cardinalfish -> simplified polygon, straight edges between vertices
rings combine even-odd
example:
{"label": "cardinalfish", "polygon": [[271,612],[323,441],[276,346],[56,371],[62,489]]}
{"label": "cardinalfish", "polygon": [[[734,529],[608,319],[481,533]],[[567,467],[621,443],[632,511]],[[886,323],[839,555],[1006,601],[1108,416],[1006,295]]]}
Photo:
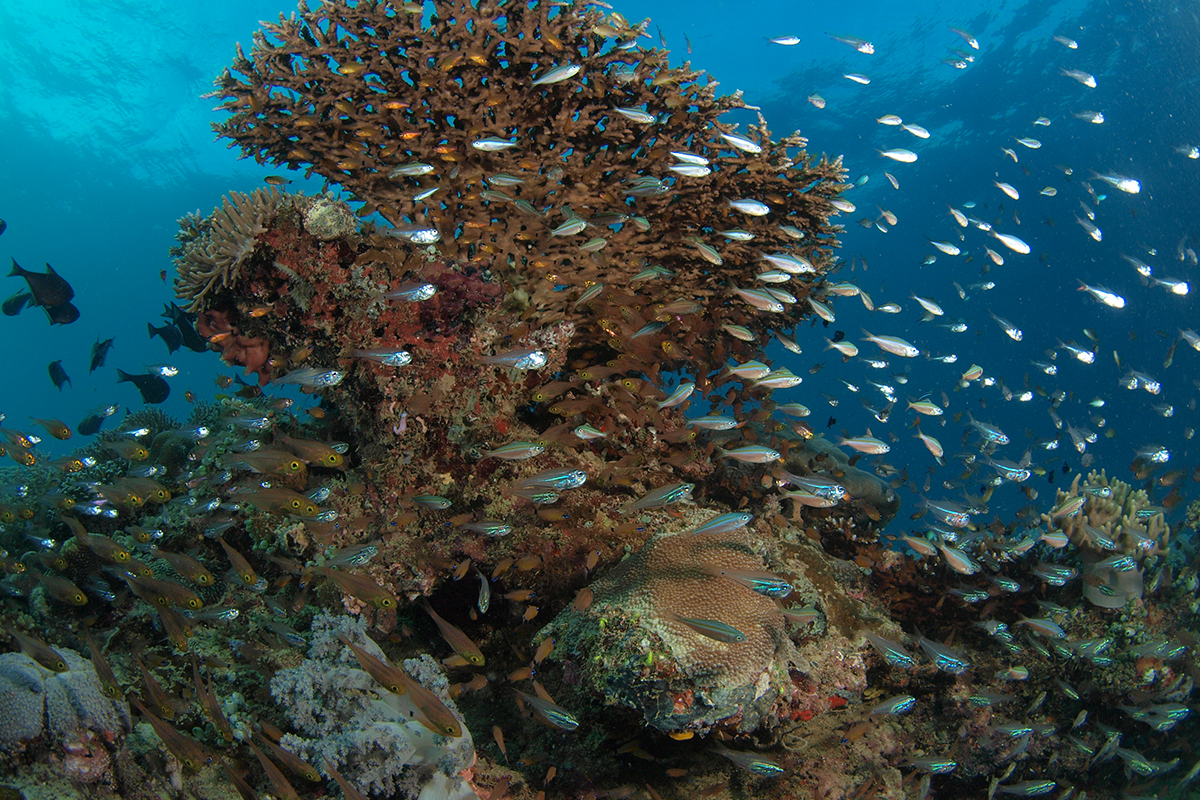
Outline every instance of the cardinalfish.
{"label": "cardinalfish", "polygon": [[258,738],[284,766],[288,768],[292,773],[305,780],[313,783],[322,781],[320,773],[310,764],[298,756],[270,740],[259,731]]}
{"label": "cardinalfish", "polygon": [[438,627],[441,634],[454,651],[474,666],[483,666],[486,661],[479,647],[461,630],[441,617],[432,607],[426,598],[422,597],[419,602]]}
{"label": "cardinalfish", "polygon": [[253,589],[258,586],[260,580],[257,574],[246,558],[237,550],[228,544],[223,537],[218,537],[219,542],[226,553],[237,576],[247,588]]}
{"label": "cardinalfish", "polygon": [[290,450],[309,463],[318,466],[345,470],[345,460],[342,454],[335,450],[331,445],[321,442],[293,438],[278,431],[275,436],[275,442]]}
{"label": "cardinalfish", "polygon": [[394,667],[384,660],[371,655],[355,645],[343,635],[338,638],[350,648],[365,670],[386,688],[396,694],[407,694],[421,715],[420,722],[435,733],[452,738],[456,738],[464,734],[460,723],[451,710],[437,696],[414,679],[405,670]]}
{"label": "cardinalfish", "polygon": [[310,573],[333,579],[344,592],[365,602],[378,609],[392,609],[397,607],[398,601],[394,594],[368,577],[336,569],[325,567],[311,567]]}
{"label": "cardinalfish", "polygon": [[110,698],[116,700],[121,698],[124,692],[110,665],[97,644],[89,633],[85,632],[84,636],[89,652],[93,668],[97,674],[102,692]]}
{"label": "cardinalfish", "polygon": [[203,712],[210,720],[226,742],[232,742],[234,738],[232,728],[213,689],[211,680],[205,685],[199,672],[199,661],[193,654],[192,660],[193,683]]}
{"label": "cardinalfish", "polygon": [[7,632],[16,642],[22,653],[48,669],[59,673],[68,671],[69,667],[64,657],[43,641],[17,632],[9,628],[5,628]]}
{"label": "cardinalfish", "polygon": [[247,468],[253,472],[267,474],[290,475],[302,472],[305,468],[304,460],[289,452],[271,448],[250,452],[242,452],[230,457],[230,460],[221,462],[223,466],[238,468]]}
{"label": "cardinalfish", "polygon": [[52,436],[58,439],[63,440],[71,438],[72,434],[71,428],[61,421],[56,419],[51,419],[31,418],[36,423],[40,425]]}
{"label": "cardinalfish", "polygon": [[129,551],[115,541],[100,534],[88,534],[81,523],[76,519],[69,517],[62,517],[72,531],[76,541],[80,546],[89,550],[102,560],[117,564],[127,563],[131,558]]}
{"label": "cardinalfish", "polygon": [[213,758],[201,744],[189,736],[178,731],[172,726],[151,712],[136,697],[130,696],[130,701],[138,710],[141,715],[152,727],[164,745],[179,761],[186,768],[194,771],[211,762]]}
{"label": "cardinalfish", "polygon": [[516,694],[526,703],[532,707],[537,718],[546,724],[564,731],[572,731],[578,728],[579,722],[570,712],[555,703],[548,695],[540,696],[546,691],[535,681],[535,688],[538,692],[538,696],[528,694],[517,690]]}
{"label": "cardinalfish", "polygon": [[196,584],[203,587],[212,586],[215,582],[214,576],[198,560],[183,554],[169,552],[158,548],[151,548],[150,553],[154,556],[168,562],[174,569],[186,578]]}
{"label": "cardinalfish", "polygon": [[300,796],[281,771],[252,741],[245,742],[259,761],[270,782],[275,794],[284,800],[300,800]]}
{"label": "cardinalfish", "polygon": [[725,644],[740,643],[746,641],[746,635],[741,631],[719,620],[701,619],[685,617],[673,612],[666,612],[662,616],[670,621],[678,623],[699,634]]}
{"label": "cardinalfish", "polygon": [[261,510],[282,515],[295,516],[308,518],[315,517],[320,513],[320,509],[307,497],[284,487],[273,487],[268,489],[260,489],[246,496],[247,501]]}
{"label": "cardinalfish", "polygon": [[154,706],[160,716],[167,720],[173,720],[175,716],[175,708],[171,698],[159,682],[147,668],[141,658],[134,658],[140,670],[145,690],[145,697],[150,704]]}

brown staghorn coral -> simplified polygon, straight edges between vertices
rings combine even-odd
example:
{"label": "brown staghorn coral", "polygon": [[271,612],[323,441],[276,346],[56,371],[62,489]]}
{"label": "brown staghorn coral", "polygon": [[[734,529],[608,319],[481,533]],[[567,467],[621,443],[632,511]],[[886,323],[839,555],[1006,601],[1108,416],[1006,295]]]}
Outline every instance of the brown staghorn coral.
{"label": "brown staghorn coral", "polygon": [[201,219],[195,214],[180,220],[181,229],[176,238],[182,243],[171,250],[178,268],[175,288],[177,297],[188,302],[187,309],[194,312],[202,308],[211,293],[236,283],[241,268],[255,250],[258,236],[265,232],[287,195],[271,186],[246,193],[232,191],[208,217]]}
{"label": "brown staghorn coral", "polygon": [[[752,532],[746,529],[724,534],[661,533],[591,586],[595,601],[583,611],[566,610],[539,634],[571,641],[574,653],[562,656],[585,676],[585,682],[612,701],[640,710],[649,725],[665,731],[705,731],[718,726],[747,732],[772,718],[774,705],[788,685],[787,664],[796,657],[777,603],[726,577],[711,575],[711,570],[762,571],[765,567]],[[744,642],[723,642],[701,634],[678,618],[723,622],[744,634]]]}

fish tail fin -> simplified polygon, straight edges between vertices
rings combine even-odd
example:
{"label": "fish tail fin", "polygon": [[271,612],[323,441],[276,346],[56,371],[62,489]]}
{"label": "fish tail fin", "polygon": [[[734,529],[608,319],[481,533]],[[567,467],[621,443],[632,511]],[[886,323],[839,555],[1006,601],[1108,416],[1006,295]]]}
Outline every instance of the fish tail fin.
{"label": "fish tail fin", "polygon": [[11,277],[19,277],[24,276],[25,272],[16,261],[13,257],[12,262],[13,266],[8,276]]}
{"label": "fish tail fin", "polygon": [[132,376],[125,372],[119,368],[117,368],[118,379],[117,382],[128,382],[132,380]]}
{"label": "fish tail fin", "polygon": [[874,338],[872,334],[867,330],[864,328],[860,328],[860,329],[866,338],[869,339]]}

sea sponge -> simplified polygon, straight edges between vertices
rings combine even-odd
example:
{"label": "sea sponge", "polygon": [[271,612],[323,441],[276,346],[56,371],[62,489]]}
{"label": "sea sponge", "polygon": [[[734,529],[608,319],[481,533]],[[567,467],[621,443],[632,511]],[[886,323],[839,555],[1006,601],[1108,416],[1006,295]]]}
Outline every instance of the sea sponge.
{"label": "sea sponge", "polygon": [[[649,725],[665,731],[706,731],[721,724],[748,732],[770,718],[773,706],[787,680],[787,664],[796,657],[777,603],[728,578],[710,575],[711,568],[763,572],[765,566],[750,528],[723,534],[660,533],[591,586],[595,601],[583,611],[567,609],[538,635],[561,637],[554,653],[582,657],[575,666],[606,699],[640,710]],[[725,643],[706,637],[678,618],[723,622],[744,634],[745,641]]]}

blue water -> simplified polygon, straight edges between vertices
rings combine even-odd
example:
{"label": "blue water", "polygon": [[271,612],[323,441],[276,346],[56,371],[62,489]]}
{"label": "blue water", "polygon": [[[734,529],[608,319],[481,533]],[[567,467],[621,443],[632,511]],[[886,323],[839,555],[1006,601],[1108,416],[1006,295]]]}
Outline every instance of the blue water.
{"label": "blue water", "polygon": [[[1112,475],[1125,478],[1137,447],[1156,442],[1172,449],[1171,467],[1195,467],[1194,410],[1200,354],[1181,343],[1169,370],[1162,365],[1178,329],[1197,326],[1195,291],[1184,298],[1142,283],[1121,252],[1154,264],[1156,275],[1196,281],[1198,268],[1176,256],[1177,242],[1189,247],[1200,165],[1174,149],[1200,143],[1198,18],[1191,5],[1166,2],[1036,2],[798,4],[786,2],[630,2],[616,7],[632,20],[652,17],[677,62],[687,59],[762,110],[776,137],[798,129],[810,139],[810,152],[844,156],[850,180],[866,174],[870,181],[846,194],[859,211],[844,216],[843,278],[868,290],[877,305],[897,301],[902,314],[868,313],[856,297],[837,300],[835,324],[797,332],[804,355],[777,354],[806,381],[779,397],[809,404],[814,428],[831,433],[897,435],[887,462],[905,469],[918,490],[934,461],[908,429],[904,398],[946,392],[951,402],[945,418],[921,422],[946,448],[948,464],[935,473],[931,494],[962,471],[952,455],[962,450],[960,411],[997,424],[1014,440],[1002,454],[1017,461],[1031,439],[1060,438],[1058,450],[1033,452],[1034,464],[1080,469],[1080,456],[1050,420],[1045,397],[1006,402],[998,387],[955,388],[958,376],[974,363],[1018,394],[1038,387],[1067,393],[1058,414],[1101,435],[1087,452]],[[253,190],[271,170],[237,158],[209,130],[215,101],[199,97],[233,56],[233,44],[291,5],[273,1],[199,4],[126,2],[5,5],[7,22],[0,27],[2,173],[0,254],[38,271],[48,262],[73,284],[82,319],[67,327],[50,327],[38,308],[0,321],[4,363],[0,406],[9,427],[27,428],[29,416],[58,417],[73,425],[98,404],[142,405],[134,386],[115,383],[115,372],[167,361],[179,367],[165,411],[186,418],[185,389],[210,398],[220,366],[215,354],[168,353],[145,329],[172,297],[170,248],[180,215],[198,209],[207,214],[227,190]],[[821,349],[835,330],[856,341],[862,329],[907,338],[928,353],[958,355],[956,364],[891,358],[908,383]],[[1085,327],[1100,337],[1098,358],[1089,367],[1060,351],[1054,378],[1031,365],[1060,339],[1086,345]],[[974,228],[960,229],[946,212],[948,203],[1030,243],[1033,253],[1018,256]],[[958,335],[921,320],[912,292],[935,299],[970,331]],[[1160,396],[1120,389],[1114,355],[1163,382]],[[1091,169],[1136,177],[1143,191],[1131,196],[1093,180],[1099,204],[1081,186]],[[885,403],[866,380],[894,385],[900,399],[887,426],[876,422],[859,402]],[[939,62],[966,46],[947,26],[969,29],[982,44],[974,62],[961,71]],[[1126,309],[1108,309],[1076,289],[1080,279],[1126,296]],[[1081,199],[1096,210],[1104,241],[1095,243],[1074,220]],[[88,375],[89,350],[96,337],[116,339],[105,368]],[[927,141],[874,120],[894,113],[931,131]],[[886,233],[858,226],[856,219],[878,216],[876,204],[899,217]],[[826,31],[873,41],[877,53],[864,55],[825,36]],[[47,364],[61,358],[73,384],[60,393],[48,379]],[[990,309],[1023,329],[1024,341],[1011,342],[987,314]],[[918,152],[916,164],[880,159],[875,150],[898,147]],[[1093,73],[1099,85],[1092,90],[1059,73],[1059,66]],[[961,301],[951,284],[997,283]],[[964,255],[944,256],[926,238],[957,242]],[[1017,507],[1026,501],[1013,487],[1002,487],[996,500]],[[986,244],[1005,257],[984,276]],[[1071,116],[1085,109],[1104,113],[1101,126]],[[1020,202],[1004,197],[992,181],[1016,185]],[[767,37],[802,36],[794,48],[766,43]],[[870,75],[867,87],[841,78],[848,71]],[[1026,150],[1013,139],[1031,135],[1045,144]],[[1052,41],[1054,33],[1079,41],[1078,51]],[[813,92],[826,98],[824,110],[804,101]],[[3,297],[22,289],[23,281],[9,279]],[[1152,408],[1173,404],[1175,415],[1165,419]],[[900,182],[896,191],[882,174],[885,168]],[[1055,198],[1038,195],[1046,185],[1058,188]],[[830,409],[819,390],[840,400]],[[838,378],[862,387],[856,396]],[[1055,164],[1073,168],[1069,181]]]}

